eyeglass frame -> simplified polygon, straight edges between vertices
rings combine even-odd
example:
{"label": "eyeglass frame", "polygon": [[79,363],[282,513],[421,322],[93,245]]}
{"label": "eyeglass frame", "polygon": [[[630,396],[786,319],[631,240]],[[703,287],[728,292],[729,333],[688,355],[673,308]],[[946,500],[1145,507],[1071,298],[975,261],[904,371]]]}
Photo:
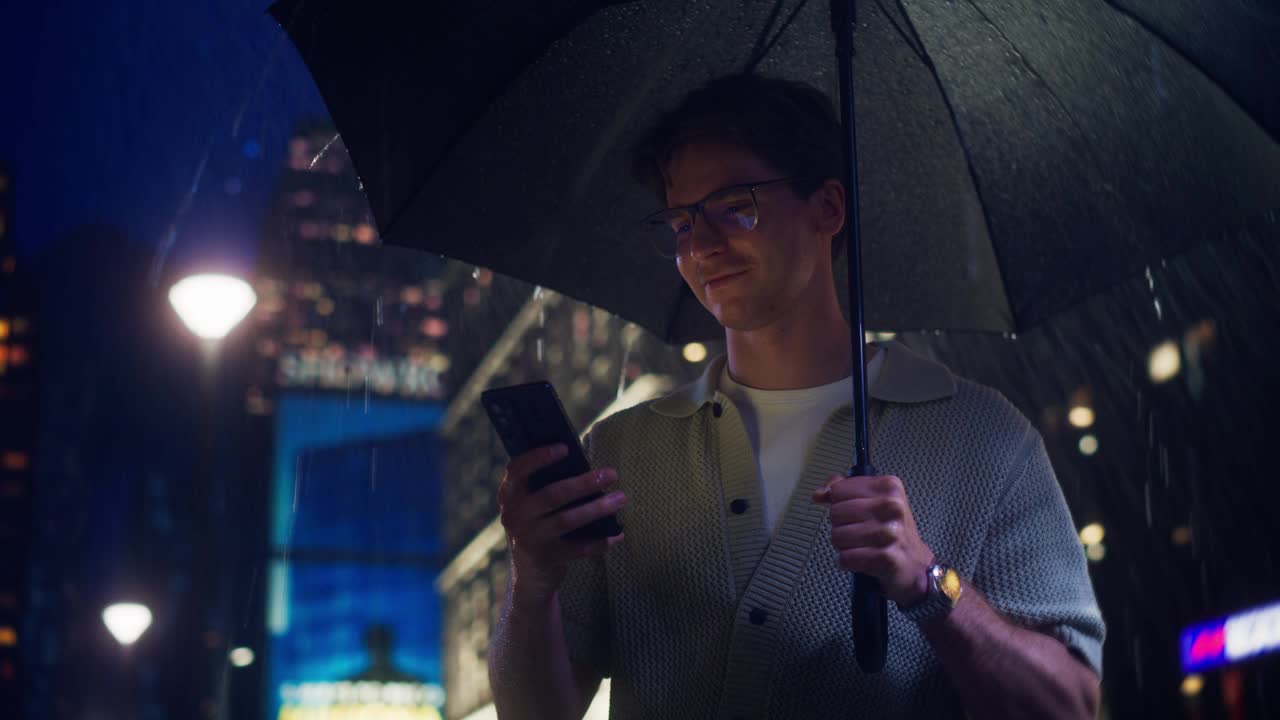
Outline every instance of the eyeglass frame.
{"label": "eyeglass frame", "polygon": [[[756,193],[757,189],[771,185],[807,180],[809,176],[799,175],[747,183],[733,184],[710,192],[699,201],[692,205],[663,208],[647,215],[639,222],[643,225],[660,225],[655,221],[659,216],[676,211],[687,211],[690,215],[690,226],[688,232],[692,234],[699,214],[705,216],[705,205],[714,196],[733,190],[746,189],[750,195],[755,213],[756,219],[752,226],[746,229],[742,234],[751,233],[759,224],[759,203]],[[673,259],[678,257],[680,253],[678,246],[680,241],[676,240],[677,250],[672,254],[668,255],[659,250],[659,254],[668,259]]]}

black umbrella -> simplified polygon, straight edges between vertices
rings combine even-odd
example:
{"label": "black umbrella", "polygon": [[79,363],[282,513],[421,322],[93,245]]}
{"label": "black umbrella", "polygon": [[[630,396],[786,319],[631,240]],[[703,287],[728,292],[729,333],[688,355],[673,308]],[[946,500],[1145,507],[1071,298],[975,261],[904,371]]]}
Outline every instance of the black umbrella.
{"label": "black umbrella", "polygon": [[[851,74],[837,71],[833,16],[852,11],[852,2],[725,2],[357,3],[294,0],[271,8],[310,67],[362,180],[385,242],[434,251],[558,290],[634,321],[670,342],[715,337],[721,332],[667,261],[652,252],[635,220],[654,210],[650,193],[627,182],[628,147],[658,112],[713,76],[749,70],[806,80],[839,97],[857,159],[851,218],[850,246],[855,352],[861,356],[861,293],[869,326],[884,330],[937,329],[1018,332],[1195,243],[1229,234],[1247,217],[1280,207],[1280,113],[1273,82],[1278,42],[1274,12],[1226,0],[870,0],[858,5]],[[883,599],[859,614],[869,584],[857,582],[855,638],[861,666],[873,670],[883,662]],[[866,450],[864,379],[855,374],[855,473],[871,470]]]}

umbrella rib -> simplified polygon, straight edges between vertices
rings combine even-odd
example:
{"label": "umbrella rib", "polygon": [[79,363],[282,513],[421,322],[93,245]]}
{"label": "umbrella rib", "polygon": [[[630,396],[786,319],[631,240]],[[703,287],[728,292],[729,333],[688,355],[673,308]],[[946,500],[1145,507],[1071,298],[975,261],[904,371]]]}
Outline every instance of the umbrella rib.
{"label": "umbrella rib", "polygon": [[994,30],[1013,52],[1023,67],[1038,81],[1055,104],[1060,108],[1079,136],[1084,141],[1089,161],[1100,179],[1105,177],[1101,169],[1102,165],[1097,160],[1092,140],[1086,133],[1071,111],[1041,74],[1033,67],[1024,54],[1018,47],[1004,32],[973,0],[966,1],[990,27]]}
{"label": "umbrella rib", "polygon": [[879,7],[882,13],[897,33],[906,43],[920,60],[925,63],[929,64],[924,52],[922,43],[908,22],[908,26],[912,31],[910,35],[902,28],[890,12],[884,5],[882,0],[875,0],[876,5]]}
{"label": "umbrella rib", "polygon": [[766,28],[758,38],[756,48],[753,52],[752,58],[745,67],[745,72],[749,73],[753,71],[779,40],[784,32],[793,24],[798,14],[807,4],[809,0],[801,0],[791,12],[770,40],[761,45],[759,41],[769,32],[769,28],[776,19],[778,12],[781,8],[781,3],[777,4]]}
{"label": "umbrella rib", "polygon": [[[922,41],[920,45],[921,59],[933,78],[955,131],[959,147],[965,158],[965,162],[983,217],[989,243],[996,260],[996,267],[1000,278],[1002,294],[1008,298],[1008,284],[999,246],[993,239],[994,230],[991,216],[984,198],[984,193],[954,107],[935,65],[930,57]],[[919,37],[901,0],[894,0],[913,34],[919,41]],[[1008,307],[1013,331],[1019,330],[1018,310],[1011,302]]]}

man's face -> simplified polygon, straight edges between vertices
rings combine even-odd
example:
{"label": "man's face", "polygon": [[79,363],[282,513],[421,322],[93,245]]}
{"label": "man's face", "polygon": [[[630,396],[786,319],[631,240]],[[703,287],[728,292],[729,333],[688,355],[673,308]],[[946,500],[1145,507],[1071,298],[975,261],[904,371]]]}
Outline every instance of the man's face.
{"label": "man's face", "polygon": [[[756,193],[759,221],[752,231],[729,238],[699,214],[691,235],[676,258],[679,272],[699,300],[725,328],[742,331],[754,330],[777,322],[786,312],[802,307],[807,292],[811,298],[816,282],[830,283],[830,235],[839,229],[844,204],[831,208],[828,190],[821,190],[810,198],[799,198],[790,183],[782,183],[760,188]],[[677,152],[668,168],[667,205],[673,207],[693,205],[714,191],[730,186],[771,180],[785,176],[750,152],[732,145],[716,144],[689,145]]]}

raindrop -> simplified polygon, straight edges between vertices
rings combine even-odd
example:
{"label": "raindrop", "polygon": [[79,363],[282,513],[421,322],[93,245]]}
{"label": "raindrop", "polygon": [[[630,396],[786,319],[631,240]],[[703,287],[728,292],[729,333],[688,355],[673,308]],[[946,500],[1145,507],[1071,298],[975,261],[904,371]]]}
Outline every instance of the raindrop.
{"label": "raindrop", "polygon": [[1158,299],[1155,299],[1153,302],[1155,311],[1158,319],[1162,319],[1162,310],[1161,305]]}
{"label": "raindrop", "polygon": [[335,133],[335,134],[316,155],[311,162],[308,169],[313,170],[318,161],[322,158],[335,141],[339,139],[340,135]]}
{"label": "raindrop", "polygon": [[1153,524],[1152,511],[1151,488],[1151,484],[1149,480],[1144,484],[1145,521],[1149,529]]}
{"label": "raindrop", "polygon": [[376,492],[377,455],[377,448],[373,447],[371,450],[371,486],[370,484],[371,493]]}
{"label": "raindrop", "polygon": [[295,479],[293,496],[292,509],[293,514],[297,512],[300,493],[300,487],[301,465],[302,456],[298,455],[295,462]]}
{"label": "raindrop", "polygon": [[1150,266],[1145,267],[1145,276],[1148,284],[1149,290],[1154,291],[1154,281],[1152,273]]}
{"label": "raindrop", "polygon": [[378,298],[376,302],[376,323],[380,328],[383,324],[383,312],[382,299]]}
{"label": "raindrop", "polygon": [[544,288],[539,285],[535,287],[533,294],[533,299],[538,300],[542,299],[544,292]]}
{"label": "raindrop", "polygon": [[537,362],[542,363],[543,361],[543,337],[538,337],[536,341],[536,356]]}
{"label": "raindrop", "polygon": [[478,280],[480,274],[480,270],[478,266],[473,269],[471,276],[473,280]]}

